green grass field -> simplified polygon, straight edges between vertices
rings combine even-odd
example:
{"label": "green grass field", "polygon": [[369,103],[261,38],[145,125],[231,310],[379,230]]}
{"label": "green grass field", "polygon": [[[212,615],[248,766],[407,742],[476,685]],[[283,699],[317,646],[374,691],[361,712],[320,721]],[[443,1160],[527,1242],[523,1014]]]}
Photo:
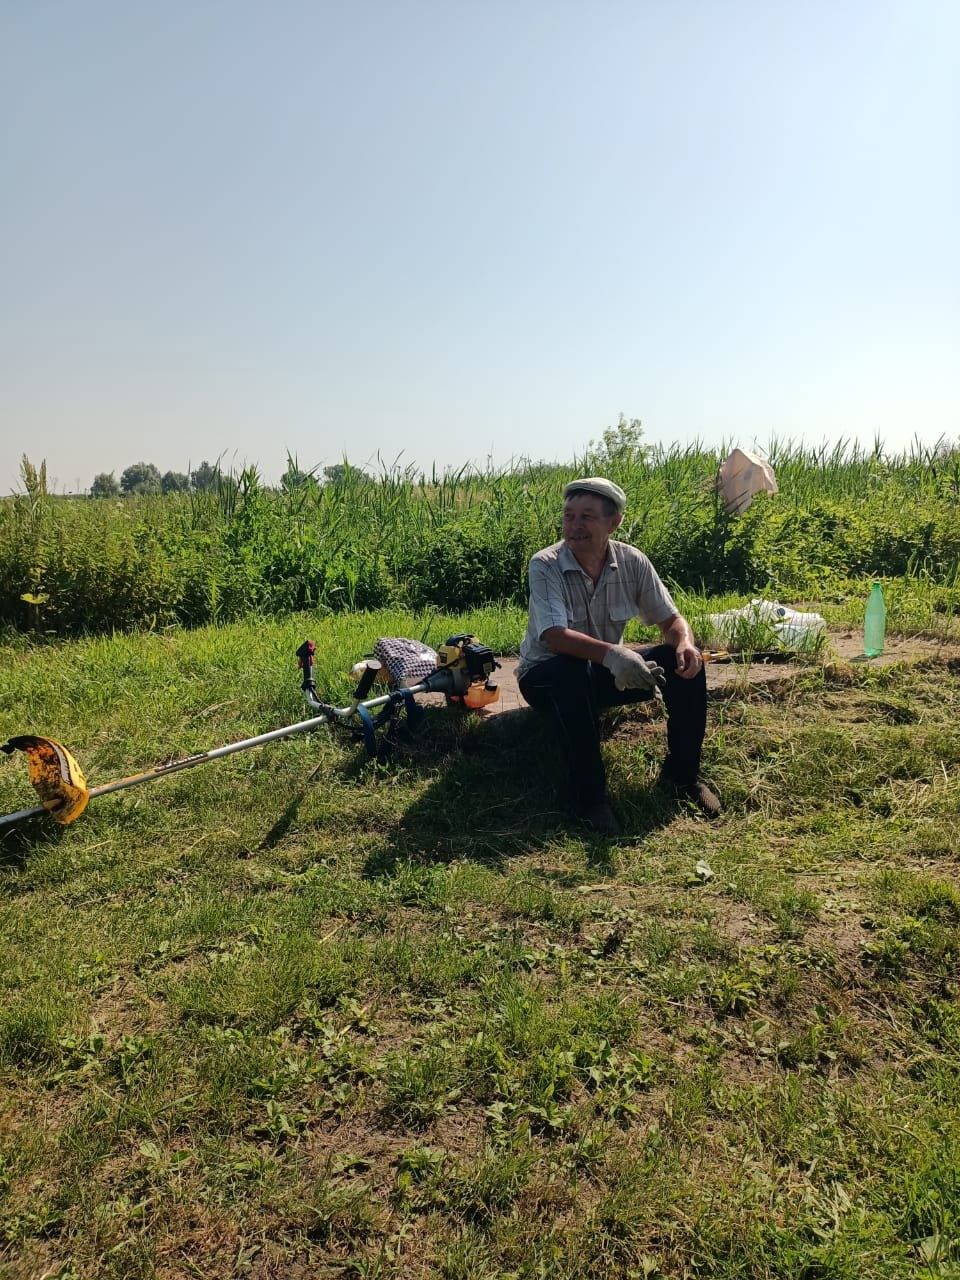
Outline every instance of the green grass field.
{"label": "green grass field", "polygon": [[[960,915],[960,670],[946,655],[883,671],[811,662],[800,677],[770,687],[735,682],[711,699],[707,766],[727,805],[719,824],[667,805],[650,789],[663,748],[663,724],[639,709],[613,720],[607,747],[613,789],[629,835],[615,846],[567,830],[551,738],[527,716],[484,722],[441,709],[387,765],[368,761],[355,739],[323,730],[98,801],[69,829],[41,821],[0,840],[0,1275],[5,1280],[170,1278],[513,1277],[700,1277],[856,1280],[960,1275],[960,1012],[956,1003]],[[45,731],[72,746],[93,782],[292,721],[302,714],[292,650],[310,632],[320,643],[317,683],[337,701],[347,694],[346,671],[379,634],[421,634],[425,618],[385,614],[271,621],[35,646],[21,638],[1,649],[0,732]],[[513,608],[429,621],[431,639],[465,624],[498,649],[516,648],[524,616]],[[954,612],[937,612],[914,584],[893,597],[892,618],[913,630],[956,635]],[[0,767],[0,811],[33,802],[21,765]],[[837,622],[854,612],[853,596],[825,606]]]}

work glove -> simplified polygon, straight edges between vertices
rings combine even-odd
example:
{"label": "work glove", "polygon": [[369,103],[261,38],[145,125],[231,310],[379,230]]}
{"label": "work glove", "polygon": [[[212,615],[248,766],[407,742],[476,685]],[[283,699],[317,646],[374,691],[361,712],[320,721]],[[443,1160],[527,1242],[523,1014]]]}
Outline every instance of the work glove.
{"label": "work glove", "polygon": [[636,689],[652,691],[665,688],[666,680],[664,669],[657,664],[646,662],[638,653],[624,645],[616,645],[609,650],[603,660],[603,664],[613,675],[616,688],[621,691]]}

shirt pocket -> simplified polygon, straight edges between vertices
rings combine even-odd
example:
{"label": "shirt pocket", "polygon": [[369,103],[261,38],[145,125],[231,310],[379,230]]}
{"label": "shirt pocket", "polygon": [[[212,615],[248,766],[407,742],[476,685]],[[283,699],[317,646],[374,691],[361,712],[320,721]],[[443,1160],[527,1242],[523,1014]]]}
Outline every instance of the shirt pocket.
{"label": "shirt pocket", "polygon": [[612,603],[609,607],[609,616],[613,624],[619,628],[623,629],[629,621],[637,616],[637,611],[626,601],[620,600]]}
{"label": "shirt pocket", "polygon": [[617,636],[622,640],[624,632],[629,621],[636,616],[636,612],[629,603],[621,600],[612,604],[608,611],[611,629],[616,632]]}

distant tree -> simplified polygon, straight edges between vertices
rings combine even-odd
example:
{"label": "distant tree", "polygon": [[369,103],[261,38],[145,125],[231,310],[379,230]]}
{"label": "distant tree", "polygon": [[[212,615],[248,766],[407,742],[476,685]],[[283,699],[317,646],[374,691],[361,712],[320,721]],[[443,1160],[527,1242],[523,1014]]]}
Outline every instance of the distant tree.
{"label": "distant tree", "polygon": [[600,470],[605,467],[626,466],[642,462],[650,449],[642,443],[643,428],[641,419],[636,418],[628,419],[621,413],[616,425],[608,427],[603,431],[601,442],[591,441],[588,448],[591,465]]}
{"label": "distant tree", "polygon": [[156,494],[160,492],[161,484],[161,478],[158,468],[153,464],[138,462],[125,469],[121,476],[120,487],[123,493],[127,495],[137,495]]}
{"label": "distant tree", "polygon": [[160,482],[161,492],[165,494],[183,492],[189,491],[190,485],[190,479],[186,474],[173,471],[167,471],[162,477]]}
{"label": "distant tree", "polygon": [[113,472],[109,473],[100,473],[95,476],[91,488],[91,496],[95,498],[110,498],[117,497],[120,492],[120,486]]}
{"label": "distant tree", "polygon": [[342,485],[349,480],[358,481],[362,483],[371,481],[371,477],[363,469],[351,464],[346,459],[344,462],[324,467],[323,472],[326,483],[333,485]]}
{"label": "distant tree", "polygon": [[650,455],[650,445],[643,443],[644,425],[638,417],[625,417],[622,412],[615,425],[605,428],[599,440],[591,440],[582,457],[577,460],[577,466],[582,467],[592,475],[607,475],[609,471],[630,471],[631,467],[641,466]]}
{"label": "distant tree", "polygon": [[306,487],[316,487],[315,468],[309,471],[305,471],[300,468],[296,458],[287,454],[287,468],[280,480],[280,485],[284,492],[289,493],[295,492]]}
{"label": "distant tree", "polygon": [[219,465],[213,465],[205,460],[191,473],[190,480],[193,490],[201,492],[211,492],[217,489],[220,473]]}

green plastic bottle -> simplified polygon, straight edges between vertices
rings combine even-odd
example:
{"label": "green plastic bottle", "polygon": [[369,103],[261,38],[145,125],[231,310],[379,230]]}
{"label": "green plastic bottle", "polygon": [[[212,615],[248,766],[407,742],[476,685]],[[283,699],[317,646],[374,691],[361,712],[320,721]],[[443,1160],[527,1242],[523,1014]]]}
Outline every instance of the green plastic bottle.
{"label": "green plastic bottle", "polygon": [[872,585],[871,591],[866,605],[864,621],[864,654],[869,657],[879,656],[883,652],[885,639],[886,610],[880,581],[875,581]]}

